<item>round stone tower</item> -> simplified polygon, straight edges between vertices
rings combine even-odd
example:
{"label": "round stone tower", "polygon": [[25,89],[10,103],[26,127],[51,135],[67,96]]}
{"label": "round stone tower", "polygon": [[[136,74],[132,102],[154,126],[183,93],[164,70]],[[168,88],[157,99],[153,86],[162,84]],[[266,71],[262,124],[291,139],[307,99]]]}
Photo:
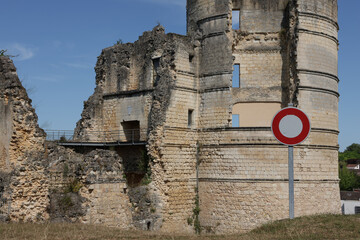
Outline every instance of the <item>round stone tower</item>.
{"label": "round stone tower", "polygon": [[280,144],[272,136],[270,126],[272,118],[277,111],[291,103],[306,112],[311,119],[312,131],[308,139],[300,145],[295,147],[294,155],[295,165],[295,216],[325,213],[340,213],[340,202],[338,180],[338,98],[337,55],[338,47],[337,0],[187,0],[187,31],[197,48],[198,66],[197,73],[200,98],[198,121],[199,145],[198,190],[200,202],[200,222],[203,228],[210,232],[222,233],[237,232],[251,229],[266,222],[288,217],[288,192],[287,147]]}

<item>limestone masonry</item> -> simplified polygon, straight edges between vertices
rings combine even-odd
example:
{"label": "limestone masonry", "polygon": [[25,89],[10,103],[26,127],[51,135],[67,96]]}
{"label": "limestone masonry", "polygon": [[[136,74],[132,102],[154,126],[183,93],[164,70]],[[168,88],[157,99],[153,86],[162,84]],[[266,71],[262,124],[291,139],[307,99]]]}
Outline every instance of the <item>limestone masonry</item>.
{"label": "limestone masonry", "polygon": [[94,94],[86,101],[72,141],[56,144],[45,141],[45,133],[37,126],[37,117],[9,59],[0,56],[0,216],[3,220],[36,222],[45,220],[79,222],[166,232],[192,233],[201,231],[220,234],[247,231],[267,222],[288,217],[287,148],[277,142],[270,132],[271,119],[277,111],[291,103],[306,112],[311,120],[312,131],[307,140],[294,148],[295,170],[295,216],[328,213],[340,213],[340,197],[338,173],[338,45],[337,0],[187,0],[187,35],[167,34],[162,26],[156,26],[152,31],[146,32],[134,43],[117,44],[103,50],[96,64],[96,88]]}

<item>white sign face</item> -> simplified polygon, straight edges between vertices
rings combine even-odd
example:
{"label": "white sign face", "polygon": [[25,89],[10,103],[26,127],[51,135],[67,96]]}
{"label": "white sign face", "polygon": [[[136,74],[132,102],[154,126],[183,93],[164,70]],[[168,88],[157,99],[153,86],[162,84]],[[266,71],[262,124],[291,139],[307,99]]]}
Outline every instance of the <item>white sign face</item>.
{"label": "white sign face", "polygon": [[285,137],[290,138],[294,138],[298,136],[301,132],[303,128],[303,125],[301,119],[294,115],[288,115],[281,119],[279,126],[280,131]]}

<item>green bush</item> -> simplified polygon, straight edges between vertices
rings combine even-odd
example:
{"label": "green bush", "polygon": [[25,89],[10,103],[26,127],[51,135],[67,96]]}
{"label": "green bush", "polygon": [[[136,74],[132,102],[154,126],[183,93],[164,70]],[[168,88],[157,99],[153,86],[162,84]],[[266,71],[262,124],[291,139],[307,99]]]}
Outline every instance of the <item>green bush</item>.
{"label": "green bush", "polygon": [[79,191],[83,186],[81,182],[80,182],[76,179],[72,181],[65,187],[64,193],[78,193]]}

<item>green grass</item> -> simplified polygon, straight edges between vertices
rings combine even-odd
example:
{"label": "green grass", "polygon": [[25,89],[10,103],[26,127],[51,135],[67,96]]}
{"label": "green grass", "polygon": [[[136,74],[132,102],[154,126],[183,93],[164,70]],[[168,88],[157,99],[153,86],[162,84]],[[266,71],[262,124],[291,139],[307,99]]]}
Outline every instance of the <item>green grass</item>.
{"label": "green grass", "polygon": [[288,220],[277,221],[273,223],[267,224],[252,231],[244,234],[215,236],[213,235],[189,236],[162,234],[156,234],[151,232],[131,231],[125,231],[115,228],[110,228],[97,225],[92,225],[56,223],[36,224],[22,223],[0,224],[0,239],[4,240],[13,239],[40,239],[49,239],[80,240],[85,239],[89,240],[126,239],[153,239],[160,240],[164,239],[181,240],[189,239],[212,240],[263,240],[302,239],[306,240],[319,239],[360,239],[360,216],[322,215],[319,216],[305,217]]}

